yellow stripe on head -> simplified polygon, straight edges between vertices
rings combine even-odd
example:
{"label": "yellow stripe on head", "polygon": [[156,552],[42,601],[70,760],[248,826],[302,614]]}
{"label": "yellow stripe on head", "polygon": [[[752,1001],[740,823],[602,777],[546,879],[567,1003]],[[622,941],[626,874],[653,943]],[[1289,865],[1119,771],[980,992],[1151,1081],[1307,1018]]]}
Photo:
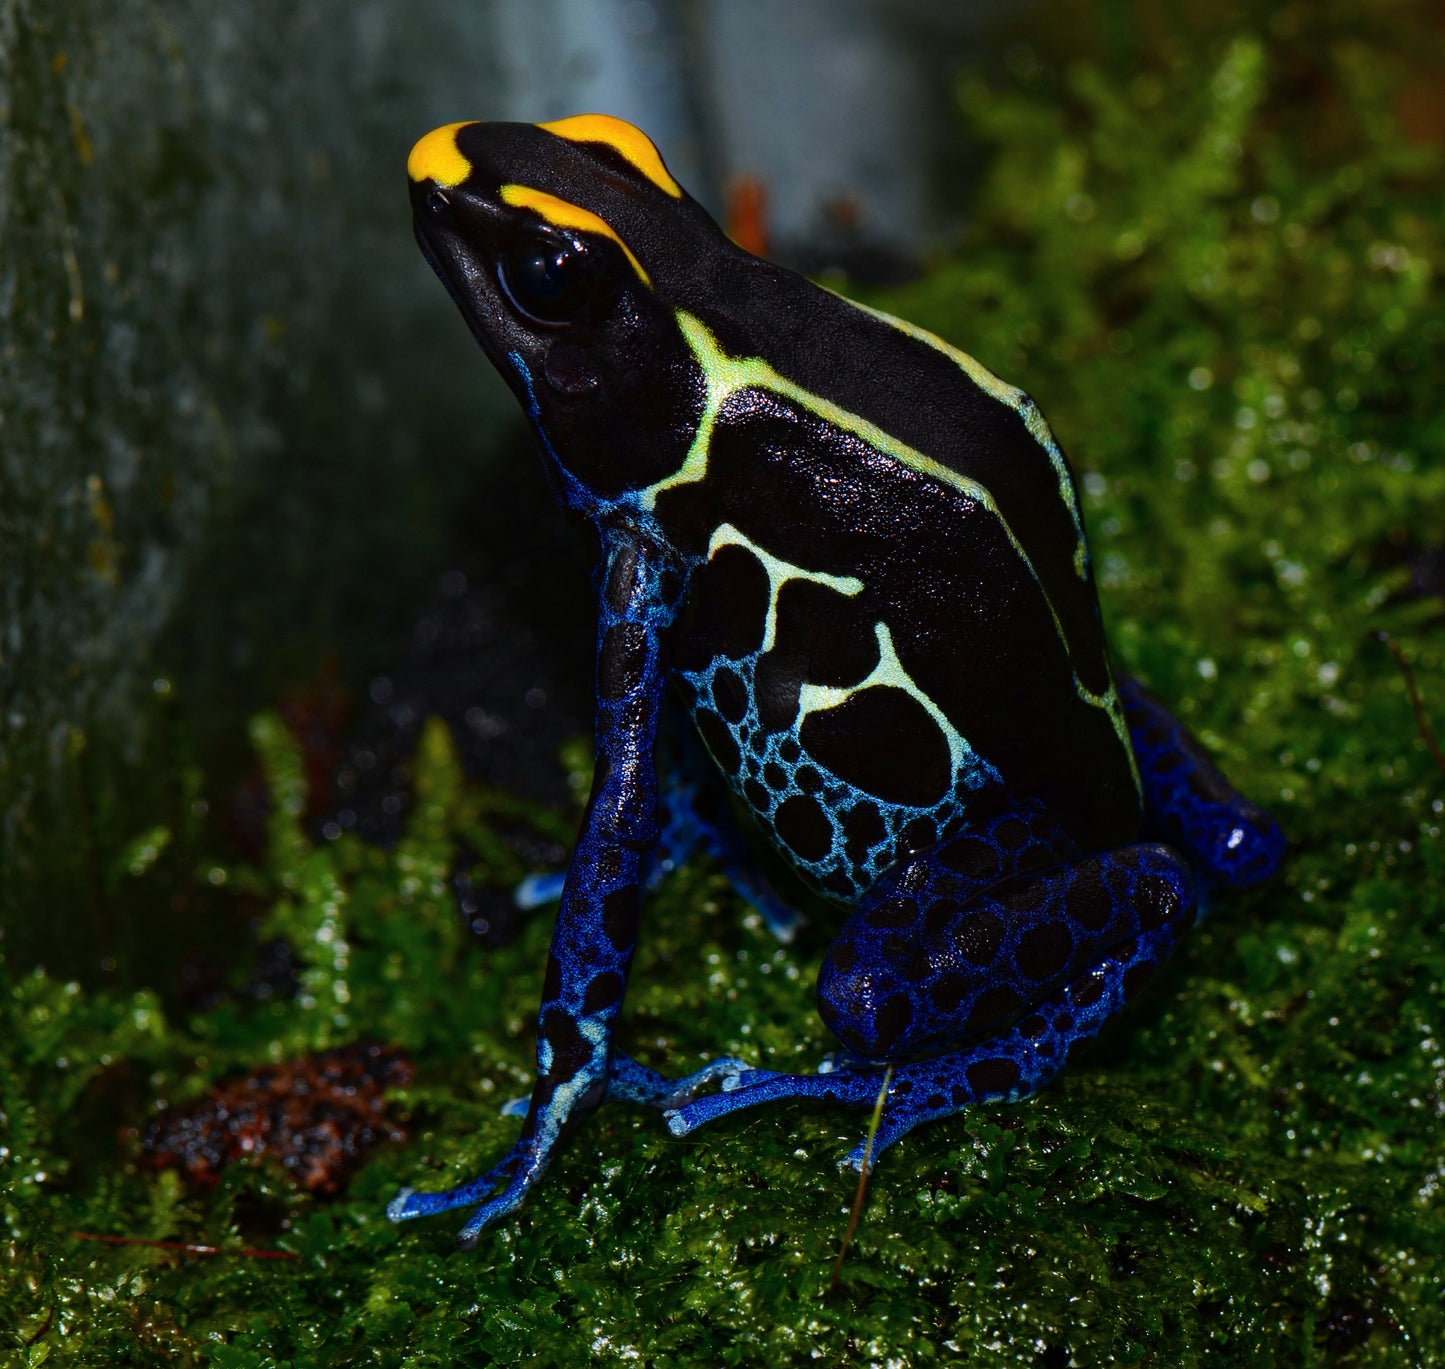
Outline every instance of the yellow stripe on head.
{"label": "yellow stripe on head", "polygon": [[671,196],[681,198],[683,190],[667,170],[654,144],[639,128],[619,118],[598,114],[585,114],[536,125],[544,130],[569,141],[580,143],[600,143],[611,148],[648,179]]}
{"label": "yellow stripe on head", "polygon": [[620,247],[644,284],[651,289],[650,278],[628,246],[611,226],[594,213],[543,191],[520,185],[510,184],[500,187],[499,196],[503,202],[511,206],[531,210],[553,226],[595,233],[611,239]]}
{"label": "yellow stripe on head", "polygon": [[409,178],[416,183],[429,178],[442,188],[451,188],[461,183],[470,175],[472,168],[470,163],[457,147],[455,134],[469,123],[453,123],[436,129],[424,136],[415,144],[408,157],[407,169]]}

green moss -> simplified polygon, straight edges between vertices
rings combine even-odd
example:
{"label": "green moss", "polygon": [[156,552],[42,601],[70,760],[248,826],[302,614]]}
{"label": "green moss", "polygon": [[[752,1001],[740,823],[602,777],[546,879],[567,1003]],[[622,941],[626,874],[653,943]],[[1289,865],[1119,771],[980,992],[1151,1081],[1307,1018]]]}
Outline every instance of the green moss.
{"label": "green moss", "polygon": [[[757,1110],[677,1141],[655,1114],[611,1105],[583,1122],[526,1209],[459,1255],[450,1219],[391,1228],[382,1206],[404,1181],[441,1188],[500,1156],[518,1126],[497,1105],[527,1088],[548,919],[529,921],[515,945],[488,953],[464,936],[444,882],[459,837],[483,855],[479,878],[515,878],[495,822],[565,823],[463,783],[441,727],[425,732],[406,841],[388,854],[344,838],[314,849],[302,835],[300,759],[274,719],[253,728],[274,797],[265,865],[196,876],[261,907],[303,964],[296,1000],[167,1022],[152,996],[92,995],[40,975],[11,975],[1,1009],[0,1321],[16,1362],[255,1365],[566,1363],[1419,1364],[1444,1343],[1441,1115],[1445,1105],[1444,779],[1419,738],[1399,671],[1372,631],[1385,627],[1404,644],[1438,724],[1445,724],[1445,656],[1438,602],[1398,600],[1400,547],[1437,540],[1445,513],[1440,156],[1396,130],[1396,94],[1412,77],[1398,51],[1440,54],[1349,17],[1322,18],[1309,39],[1316,103],[1299,112],[1300,25],[1284,7],[1260,11],[1250,34],[1160,9],[1137,41],[1055,74],[1043,40],[1007,90],[962,87],[968,123],[996,154],[968,241],[917,285],[881,303],[936,329],[1034,393],[1081,470],[1101,595],[1117,657],[1176,705],[1245,790],[1275,810],[1294,843],[1286,876],[1273,887],[1218,904],[1137,1006],[1059,1083],[1020,1106],[983,1108],[913,1134],[880,1163],[837,1295],[828,1284],[854,1190],[835,1162],[863,1133],[864,1114],[804,1105]],[[233,1168],[210,1194],[138,1170],[114,1132],[252,1062],[366,1037],[405,1047],[418,1072],[395,1102],[414,1139],[376,1155],[339,1201],[317,1202],[269,1168]],[[722,1050],[775,1066],[811,1065],[828,1047],[809,1000],[826,929],[781,950],[741,908],[716,870],[694,863],[651,899],[622,1035],[625,1049],[674,1072]],[[287,1262],[76,1242],[71,1231],[294,1252]],[[149,881],[190,846],[145,829],[125,848],[126,878]]]}

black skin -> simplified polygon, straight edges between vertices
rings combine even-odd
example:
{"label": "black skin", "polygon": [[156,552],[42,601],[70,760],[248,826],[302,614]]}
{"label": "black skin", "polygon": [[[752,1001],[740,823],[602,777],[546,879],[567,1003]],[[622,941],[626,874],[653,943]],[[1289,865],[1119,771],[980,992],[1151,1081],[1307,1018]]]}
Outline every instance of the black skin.
{"label": "black skin", "polygon": [[[539,1013],[537,1079],[518,1143],[496,1168],[448,1194],[401,1193],[388,1210],[395,1220],[477,1203],[461,1244],[522,1203],[577,1114],[604,1098],[662,1107],[676,1135],[741,1106],[808,1095],[868,1107],[887,1092],[876,1146],[848,1157],[857,1169],[920,1122],[1043,1086],[1143,984],[1194,919],[1195,889],[1189,863],[1236,885],[1268,877],[1280,860],[1278,828],[1230,789],[1177,724],[1125,679],[1132,745],[1110,670],[1070,475],[1030,402],[962,358],[735,247],[693,199],[669,194],[606,142],[578,143],[530,124],[468,124],[453,135],[469,173],[457,184],[411,182],[417,239],[481,344],[534,422],[553,487],[598,549],[598,763],[590,806],[563,892]],[[846,910],[818,982],[820,1012],[854,1057],[834,1072],[783,1076],[722,1059],[683,1081],[667,1080],[612,1046],[636,936],[639,892],[669,799],[658,788],[654,753],[666,679],[674,680],[711,756],[763,835],[815,891]],[[1135,748],[1148,764],[1148,811],[1134,765]],[[1182,849],[1143,840],[1146,821]],[[730,1090],[694,1099],[695,1089],[721,1078]]]}

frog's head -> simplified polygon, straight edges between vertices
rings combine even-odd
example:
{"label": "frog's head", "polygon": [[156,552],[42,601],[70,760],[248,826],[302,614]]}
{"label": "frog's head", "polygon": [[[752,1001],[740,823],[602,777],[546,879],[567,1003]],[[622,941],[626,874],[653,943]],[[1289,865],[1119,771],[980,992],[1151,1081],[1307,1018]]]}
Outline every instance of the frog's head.
{"label": "frog's head", "polygon": [[702,404],[702,380],[678,328],[674,305],[687,272],[706,272],[710,261],[737,253],[707,213],[673,179],[651,141],[631,124],[607,116],[585,115],[548,124],[470,123],[447,125],[423,137],[409,154],[408,169],[417,240],[487,354],[526,407],[557,467],[568,503],[584,506],[651,483],[682,464]]}

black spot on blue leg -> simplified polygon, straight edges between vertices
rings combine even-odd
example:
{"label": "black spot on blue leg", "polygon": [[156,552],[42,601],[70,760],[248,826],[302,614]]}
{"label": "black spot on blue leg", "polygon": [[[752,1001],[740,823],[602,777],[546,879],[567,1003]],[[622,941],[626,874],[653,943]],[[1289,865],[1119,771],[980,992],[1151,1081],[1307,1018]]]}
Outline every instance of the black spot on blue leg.
{"label": "black spot on blue leg", "polygon": [[992,966],[997,958],[1008,926],[997,912],[982,910],[966,914],[959,922],[951,939],[959,954],[974,965],[981,967]]}
{"label": "black spot on blue leg", "polygon": [[635,548],[628,546],[620,549],[614,558],[609,570],[604,594],[606,606],[615,614],[622,614],[630,603],[637,578],[637,554]]}
{"label": "black spot on blue leg", "polygon": [[544,1004],[554,1002],[560,995],[562,988],[563,973],[561,965],[554,952],[549,951],[542,989],[541,1000]]}
{"label": "black spot on blue leg", "polygon": [[1000,985],[986,990],[975,998],[964,1025],[965,1031],[969,1034],[997,1028],[1016,1016],[1025,1005],[1024,995],[1007,985]]}
{"label": "black spot on blue leg", "polygon": [[625,981],[622,975],[615,971],[607,971],[595,975],[589,983],[583,997],[582,1008],[584,1015],[590,1016],[620,1006],[625,988]]}
{"label": "black spot on blue leg", "polygon": [[1029,928],[1019,937],[1014,959],[1021,974],[1037,983],[1054,979],[1068,963],[1074,949],[1074,940],[1067,926],[1061,922],[1050,921]]}
{"label": "black spot on blue leg", "polygon": [[918,907],[916,901],[910,898],[892,897],[872,902],[863,916],[869,926],[881,930],[899,930],[912,926],[918,919]]}
{"label": "black spot on blue leg", "polygon": [[599,657],[598,678],[599,698],[609,702],[619,700],[640,686],[646,663],[647,635],[639,624],[623,622],[610,625],[605,631]]}
{"label": "black spot on blue leg", "polygon": [[965,1074],[969,1088],[975,1098],[983,1098],[992,1095],[1007,1095],[1019,1082],[1021,1072],[1017,1061],[1003,1057],[993,1057],[973,1062],[966,1067]]}
{"label": "black spot on blue leg", "polygon": [[618,889],[606,895],[602,901],[601,918],[602,929],[616,950],[623,953],[630,950],[636,937],[638,918],[638,889],[634,886]]}
{"label": "black spot on blue leg", "polygon": [[583,1036],[572,1013],[555,1007],[544,1013],[539,1022],[539,1041],[550,1049],[550,1066],[546,1073],[554,1087],[575,1077],[592,1060],[593,1048]]}

